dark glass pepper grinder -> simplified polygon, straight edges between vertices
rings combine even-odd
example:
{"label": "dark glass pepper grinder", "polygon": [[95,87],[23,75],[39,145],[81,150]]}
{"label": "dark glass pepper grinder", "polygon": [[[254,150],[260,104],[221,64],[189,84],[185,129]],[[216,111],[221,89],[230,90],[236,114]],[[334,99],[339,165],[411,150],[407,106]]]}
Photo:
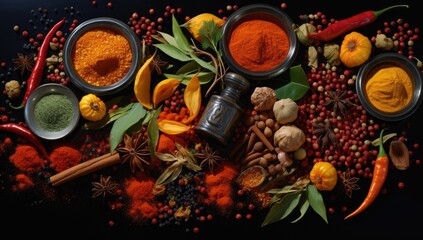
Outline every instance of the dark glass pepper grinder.
{"label": "dark glass pepper grinder", "polygon": [[225,75],[224,80],[225,87],[222,91],[220,95],[212,95],[195,129],[198,134],[204,137],[209,137],[224,145],[226,145],[232,135],[241,116],[242,108],[237,103],[240,99],[241,95],[247,91],[250,87],[249,81],[237,73],[230,72]]}

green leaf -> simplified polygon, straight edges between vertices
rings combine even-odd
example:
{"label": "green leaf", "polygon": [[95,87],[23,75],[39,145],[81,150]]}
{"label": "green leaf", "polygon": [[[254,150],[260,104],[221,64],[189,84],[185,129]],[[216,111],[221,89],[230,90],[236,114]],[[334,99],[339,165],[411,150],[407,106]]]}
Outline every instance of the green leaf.
{"label": "green leaf", "polygon": [[200,67],[196,61],[192,60],[184,64],[176,73],[176,74],[180,74],[193,73],[198,71]]}
{"label": "green leaf", "polygon": [[164,32],[158,31],[159,34],[160,32],[160,34],[164,39],[167,43],[175,47],[178,47],[177,43],[174,37],[169,34],[168,34]]}
{"label": "green leaf", "polygon": [[194,52],[190,52],[189,54],[193,60],[197,62],[200,66],[211,71],[211,72],[216,73],[216,69],[212,64],[207,62],[203,60],[197,56],[196,56]]}
{"label": "green leaf", "polygon": [[310,184],[307,187],[307,194],[308,200],[312,209],[322,217],[327,224],[328,222],[327,217],[325,204],[324,203],[323,198],[319,191],[318,191],[314,185]]}
{"label": "green leaf", "polygon": [[[168,78],[174,78],[180,80],[182,84],[187,85],[190,80],[195,74],[177,74],[179,75],[174,74],[170,74],[164,73],[165,77]],[[210,82],[214,77],[215,74],[211,72],[199,72],[198,75],[198,79],[199,77],[200,84],[206,84]]]}
{"label": "green leaf", "polygon": [[155,151],[158,143],[159,135],[159,130],[157,120],[157,118],[161,110],[161,106],[159,109],[154,110],[154,111],[148,124],[147,130],[148,138],[148,148],[150,152],[151,156],[151,159],[154,159],[155,155]]}
{"label": "green leaf", "polygon": [[304,216],[308,209],[310,205],[308,200],[307,198],[307,194],[302,194],[301,197],[300,201],[298,205],[300,206],[300,216],[296,219],[290,222],[293,223],[294,223],[298,221]]}
{"label": "green leaf", "polygon": [[108,124],[116,120],[121,117],[131,108],[134,103],[130,103],[124,107],[119,108],[110,113],[108,111],[106,114],[101,120],[92,122],[86,122],[81,128],[81,129],[86,130],[97,130],[102,128]]}
{"label": "green leaf", "polygon": [[141,104],[134,104],[131,108],[126,114],[115,121],[112,127],[110,134],[110,152],[113,152],[122,140],[125,133],[131,126],[135,124],[139,121],[146,115],[146,111],[142,106]]}
{"label": "green leaf", "polygon": [[[289,76],[290,82],[286,84],[284,83],[288,82],[278,78],[276,78],[271,80],[271,83],[269,83],[269,87],[274,88],[275,92],[278,99],[290,98],[295,101],[300,99],[306,94],[310,87],[309,82],[308,84],[307,76],[300,64],[290,68],[289,72]],[[284,77],[287,74],[283,74]]]}
{"label": "green leaf", "polygon": [[176,43],[179,47],[180,50],[187,53],[192,52],[193,50],[187,39],[183,33],[174,15],[172,15],[172,28],[173,36],[175,39]]}
{"label": "green leaf", "polygon": [[288,216],[298,204],[300,198],[301,192],[294,192],[296,193],[292,193],[284,195],[283,195],[280,201],[273,204],[264,220],[262,224],[262,227],[267,225],[281,220]]}
{"label": "green leaf", "polygon": [[153,46],[157,47],[159,49],[167,55],[177,60],[185,62],[188,61],[189,61],[193,60],[178,48],[172,45],[168,44],[163,44],[163,43],[161,44],[154,44]]}

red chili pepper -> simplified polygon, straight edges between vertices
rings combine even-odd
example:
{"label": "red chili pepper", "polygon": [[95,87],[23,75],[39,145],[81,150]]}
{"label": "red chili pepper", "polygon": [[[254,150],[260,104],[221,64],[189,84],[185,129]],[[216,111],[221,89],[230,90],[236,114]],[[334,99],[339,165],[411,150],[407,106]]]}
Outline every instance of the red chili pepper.
{"label": "red chili pepper", "polygon": [[378,11],[366,11],[353,16],[336,22],[330,25],[322,31],[315,33],[311,33],[307,35],[309,38],[318,40],[323,41],[329,41],[334,39],[344,33],[351,31],[360,27],[365,26],[375,21],[380,15],[389,10],[393,8],[402,7],[410,7],[407,5],[393,5],[395,6],[388,7]]}
{"label": "red chili pepper", "polygon": [[6,131],[10,132],[15,133],[23,137],[35,145],[35,146],[44,156],[47,160],[49,160],[49,156],[41,141],[27,128],[21,125],[14,123],[6,123],[4,124],[0,124],[0,131]]}
{"label": "red chili pepper", "polygon": [[36,62],[30,75],[27,81],[27,86],[25,94],[22,103],[17,108],[9,104],[12,108],[17,109],[23,108],[25,104],[33,90],[39,86],[44,72],[45,62],[47,55],[50,43],[51,40],[57,31],[65,21],[65,17],[63,19],[54,25],[47,34],[44,39],[39,51]]}
{"label": "red chili pepper", "polygon": [[356,215],[362,212],[372,204],[378,195],[386,179],[388,173],[389,165],[389,159],[383,147],[383,135],[384,129],[380,132],[379,145],[379,152],[376,159],[374,168],[372,181],[366,197],[361,204],[356,210],[344,218],[347,219]]}

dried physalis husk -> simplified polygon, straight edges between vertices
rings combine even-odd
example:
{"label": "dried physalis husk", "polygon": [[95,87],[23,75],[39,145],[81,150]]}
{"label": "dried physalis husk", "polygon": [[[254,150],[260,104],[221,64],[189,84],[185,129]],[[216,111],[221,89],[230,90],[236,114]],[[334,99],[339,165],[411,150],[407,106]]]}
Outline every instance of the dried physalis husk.
{"label": "dried physalis husk", "polygon": [[297,34],[298,39],[302,44],[306,46],[310,46],[313,43],[314,39],[308,38],[308,34],[312,33],[316,33],[317,31],[316,27],[314,25],[307,23],[305,23],[296,29],[295,30],[296,36]]}
{"label": "dried physalis husk", "polygon": [[388,38],[385,34],[377,34],[375,41],[375,46],[379,49],[387,51],[391,50],[394,46],[394,43],[392,38]]}
{"label": "dried physalis husk", "polygon": [[271,88],[267,87],[256,87],[250,98],[251,103],[255,106],[255,110],[260,111],[267,111],[272,109],[273,105],[276,101],[277,100],[275,91]]}
{"label": "dried physalis husk", "polygon": [[397,169],[401,170],[405,170],[409,167],[410,163],[409,156],[409,152],[407,147],[404,142],[403,142],[399,140],[392,140],[390,144],[389,152],[389,156],[392,162]]}
{"label": "dried physalis husk", "polygon": [[318,54],[317,50],[314,46],[310,46],[308,49],[308,66],[309,66],[313,68],[318,68]]}
{"label": "dried physalis husk", "polygon": [[339,56],[340,51],[339,46],[340,45],[332,43],[330,44],[325,44],[323,50],[323,54],[325,58],[328,62],[329,63],[334,66],[339,66],[341,62]]}

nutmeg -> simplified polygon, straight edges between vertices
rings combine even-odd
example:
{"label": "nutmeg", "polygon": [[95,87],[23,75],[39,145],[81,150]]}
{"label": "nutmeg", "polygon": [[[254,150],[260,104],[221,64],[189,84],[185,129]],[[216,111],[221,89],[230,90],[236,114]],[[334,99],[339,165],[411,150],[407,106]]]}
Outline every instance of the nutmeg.
{"label": "nutmeg", "polygon": [[291,152],[296,150],[300,148],[304,143],[306,139],[304,132],[300,129],[294,125],[283,125],[279,130],[274,133],[274,144],[279,147],[281,151],[287,152]]}
{"label": "nutmeg", "polygon": [[272,109],[273,105],[276,101],[277,100],[275,91],[271,88],[267,87],[256,87],[250,98],[251,103],[254,105],[255,110],[260,111],[267,111]]}

